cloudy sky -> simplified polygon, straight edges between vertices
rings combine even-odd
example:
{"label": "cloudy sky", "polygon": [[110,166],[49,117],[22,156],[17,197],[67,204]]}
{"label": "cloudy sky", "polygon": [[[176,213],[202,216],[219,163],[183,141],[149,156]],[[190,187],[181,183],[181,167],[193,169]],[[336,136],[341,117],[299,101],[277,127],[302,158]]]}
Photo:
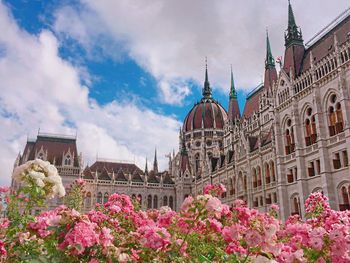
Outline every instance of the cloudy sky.
{"label": "cloudy sky", "polygon": [[[16,0],[6,1],[0,0],[0,166],[0,184],[8,184],[13,163],[18,153],[23,150],[27,137],[35,137],[39,128],[43,132],[70,134],[78,134],[78,150],[82,152],[87,163],[92,163],[96,156],[115,159],[134,161],[143,169],[146,156],[153,159],[154,146],[158,149],[161,168],[166,169],[165,154],[178,147],[178,130],[187,112],[200,97],[204,74],[204,59],[208,56],[209,78],[216,98],[226,107],[231,63],[238,89],[240,106],[243,107],[246,94],[262,81],[265,52],[265,32],[268,27],[274,57],[283,55],[284,45],[283,33],[287,24],[287,0],[223,0],[219,1],[199,0],[145,0],[141,1],[125,0],[66,0],[60,1]],[[302,29],[304,40],[308,40],[350,5],[348,0],[327,1],[323,0],[294,0],[292,3],[297,23]]]}

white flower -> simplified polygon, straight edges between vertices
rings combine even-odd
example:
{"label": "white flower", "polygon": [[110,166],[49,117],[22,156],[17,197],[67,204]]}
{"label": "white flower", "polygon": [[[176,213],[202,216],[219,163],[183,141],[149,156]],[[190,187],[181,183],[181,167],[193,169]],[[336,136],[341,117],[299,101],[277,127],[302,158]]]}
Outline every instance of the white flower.
{"label": "white flower", "polygon": [[48,198],[52,198],[57,195],[61,197],[65,195],[65,189],[62,183],[62,179],[61,179],[55,166],[46,161],[39,159],[28,161],[28,162],[16,168],[13,173],[12,178],[17,182],[28,184],[28,179],[30,178],[34,179],[36,185],[40,187],[44,187],[50,184],[51,188],[48,192],[47,195]]}

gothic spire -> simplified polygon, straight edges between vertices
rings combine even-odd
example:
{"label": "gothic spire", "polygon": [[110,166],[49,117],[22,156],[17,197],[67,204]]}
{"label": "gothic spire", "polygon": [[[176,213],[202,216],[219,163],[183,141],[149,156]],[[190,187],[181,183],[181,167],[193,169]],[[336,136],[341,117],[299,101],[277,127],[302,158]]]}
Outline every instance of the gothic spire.
{"label": "gothic spire", "polygon": [[207,60],[207,59],[206,57],[206,65],[205,76],[204,87],[202,92],[203,96],[203,98],[211,98],[212,95],[210,86],[208,78]]}
{"label": "gothic spire", "polygon": [[155,174],[158,173],[158,169],[157,154],[157,150],[155,147],[155,153],[154,157],[153,170]]}
{"label": "gothic spire", "polygon": [[231,66],[231,80],[230,95],[230,99],[237,99],[237,95],[234,84],[234,81],[232,69],[232,64]]}
{"label": "gothic spire", "polygon": [[266,31],[266,55],[265,66],[266,70],[268,68],[274,68],[275,66],[274,58],[273,58],[271,50],[269,38],[268,31]]}
{"label": "gothic spire", "polygon": [[285,34],[285,46],[287,47],[291,45],[292,44],[296,44],[303,45],[303,43],[302,34],[300,29],[296,24],[294,15],[292,7],[290,3],[290,0],[288,0],[288,26],[287,30]]}
{"label": "gothic spire", "polygon": [[145,174],[148,174],[148,170],[147,157],[146,158],[145,170]]}

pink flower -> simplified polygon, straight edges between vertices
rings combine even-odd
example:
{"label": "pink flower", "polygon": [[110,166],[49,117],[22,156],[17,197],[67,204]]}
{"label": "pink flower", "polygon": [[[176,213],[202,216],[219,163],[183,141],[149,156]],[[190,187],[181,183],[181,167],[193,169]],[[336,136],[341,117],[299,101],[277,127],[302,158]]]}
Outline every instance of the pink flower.
{"label": "pink flower", "polygon": [[96,233],[95,229],[97,224],[85,221],[83,221],[75,224],[73,228],[65,235],[65,239],[64,240],[59,246],[60,249],[63,249],[67,247],[72,255],[78,255],[82,254],[85,250],[85,249],[94,245],[99,242],[99,237],[98,233]]}
{"label": "pink flower", "polygon": [[6,251],[4,242],[1,240],[0,241],[0,255],[6,256],[7,255],[7,251]]}
{"label": "pink flower", "polygon": [[8,187],[0,187],[0,193],[5,193],[9,192],[10,188]]}
{"label": "pink flower", "polygon": [[111,235],[111,230],[109,228],[103,227],[101,230],[101,232],[99,238],[99,243],[104,247],[110,246],[112,243],[114,239],[113,235]]}
{"label": "pink flower", "polygon": [[184,202],[183,202],[181,207],[181,211],[185,212],[189,211],[188,210],[191,206],[194,200],[192,196],[189,196],[185,198]]}
{"label": "pink flower", "polygon": [[205,206],[208,211],[214,213],[219,219],[221,216],[222,208],[222,204],[220,200],[219,199],[215,197],[210,197]]}
{"label": "pink flower", "polygon": [[248,246],[253,247],[257,246],[261,244],[263,240],[262,236],[260,235],[258,231],[249,229],[251,230],[248,230],[245,236],[245,239],[248,245]]}
{"label": "pink flower", "polygon": [[140,240],[141,245],[150,248],[157,250],[157,249],[164,250],[170,243],[170,235],[166,229],[153,226],[143,226],[138,229],[138,233],[139,233],[141,237]]}

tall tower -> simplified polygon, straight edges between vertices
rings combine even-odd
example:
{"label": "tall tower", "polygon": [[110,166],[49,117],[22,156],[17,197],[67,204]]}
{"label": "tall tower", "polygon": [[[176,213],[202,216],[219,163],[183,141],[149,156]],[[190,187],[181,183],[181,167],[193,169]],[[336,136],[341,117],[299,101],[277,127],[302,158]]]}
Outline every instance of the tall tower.
{"label": "tall tower", "polygon": [[300,71],[305,50],[301,30],[296,24],[294,15],[292,7],[289,0],[288,9],[288,27],[285,33],[285,52],[283,69],[288,75],[293,74],[292,78],[298,75]]}
{"label": "tall tower", "polygon": [[271,49],[268,32],[266,32],[266,52],[265,67],[264,84],[264,88],[270,92],[271,91],[272,93],[272,86],[273,82],[277,80],[277,71],[276,71],[274,59],[272,55]]}
{"label": "tall tower", "polygon": [[153,166],[153,171],[156,175],[158,172],[158,168],[157,155],[157,151],[155,148],[155,152]]}
{"label": "tall tower", "polygon": [[237,94],[235,88],[233,74],[232,69],[232,65],[231,67],[231,82],[229,98],[229,105],[228,114],[228,118],[231,123],[233,123],[236,121],[234,120],[240,119],[240,112],[237,98]]}

